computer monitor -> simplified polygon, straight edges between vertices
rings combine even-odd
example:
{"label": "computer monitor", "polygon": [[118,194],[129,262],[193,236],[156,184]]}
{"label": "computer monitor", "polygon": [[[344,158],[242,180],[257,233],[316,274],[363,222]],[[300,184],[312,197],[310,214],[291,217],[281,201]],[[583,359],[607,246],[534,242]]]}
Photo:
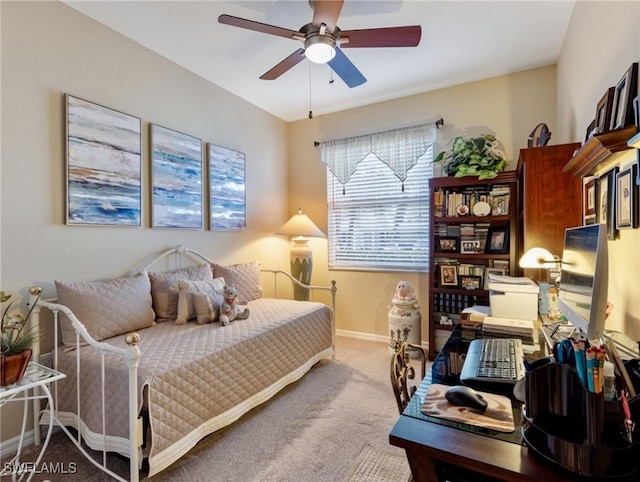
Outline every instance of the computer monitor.
{"label": "computer monitor", "polygon": [[608,253],[606,225],[602,224],[589,225],[566,229],[562,257],[562,267],[558,298],[559,309],[567,318],[570,323],[581,330],[589,340],[597,339],[601,336],[604,330],[608,290]]}

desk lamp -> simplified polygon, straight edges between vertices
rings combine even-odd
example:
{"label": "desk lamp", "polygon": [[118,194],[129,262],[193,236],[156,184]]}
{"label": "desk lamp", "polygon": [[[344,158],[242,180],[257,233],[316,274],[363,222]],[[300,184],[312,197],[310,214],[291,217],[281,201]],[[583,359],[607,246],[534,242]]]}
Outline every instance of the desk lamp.
{"label": "desk lamp", "polygon": [[[325,235],[310,219],[310,218],[302,213],[302,209],[298,209],[298,214],[295,215],[280,228],[276,234],[293,236],[290,254],[290,263],[291,275],[301,283],[310,286],[313,263],[313,258],[312,251],[308,243],[308,237],[325,237]],[[309,297],[309,290],[299,286],[294,283],[294,299],[299,300],[308,301]]]}
{"label": "desk lamp", "polygon": [[[558,272],[561,268],[562,260],[557,256],[552,254],[546,249],[539,247],[535,247],[526,251],[520,259],[519,262],[519,266],[523,268],[554,269]],[[558,279],[555,279],[556,285],[558,284]]]}

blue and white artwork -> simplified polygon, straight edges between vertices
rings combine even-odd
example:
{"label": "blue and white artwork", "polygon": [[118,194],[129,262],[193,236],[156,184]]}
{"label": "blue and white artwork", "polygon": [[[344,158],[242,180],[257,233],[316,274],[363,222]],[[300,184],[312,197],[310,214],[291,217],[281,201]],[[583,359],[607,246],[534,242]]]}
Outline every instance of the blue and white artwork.
{"label": "blue and white artwork", "polygon": [[152,227],[157,228],[178,228],[203,229],[203,196],[202,141],[197,138],[156,125],[152,124],[151,129],[152,157]]}
{"label": "blue and white artwork", "polygon": [[141,226],[141,119],[68,95],[66,95],[67,129],[67,224],[78,225],[96,225]]}
{"label": "blue and white artwork", "polygon": [[210,230],[241,230],[246,229],[246,206],[245,183],[245,157],[244,153],[211,144],[209,144],[208,154],[209,162]]}

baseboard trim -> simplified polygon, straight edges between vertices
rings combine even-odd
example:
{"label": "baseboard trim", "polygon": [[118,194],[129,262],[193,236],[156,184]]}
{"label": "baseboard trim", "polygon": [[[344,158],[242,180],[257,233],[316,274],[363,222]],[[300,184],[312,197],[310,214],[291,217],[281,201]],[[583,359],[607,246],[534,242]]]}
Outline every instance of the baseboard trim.
{"label": "baseboard trim", "polygon": [[[0,442],[0,450],[1,458],[4,459],[17,453],[20,443],[20,434],[10,439],[2,442]],[[22,446],[23,451],[27,447],[34,445],[34,430],[30,430],[25,432]]]}
{"label": "baseboard trim", "polygon": [[[382,335],[377,335],[368,333],[337,329],[336,330],[336,335],[365,340],[370,341],[389,343],[389,337]],[[428,342],[421,341],[421,345],[428,350]]]}

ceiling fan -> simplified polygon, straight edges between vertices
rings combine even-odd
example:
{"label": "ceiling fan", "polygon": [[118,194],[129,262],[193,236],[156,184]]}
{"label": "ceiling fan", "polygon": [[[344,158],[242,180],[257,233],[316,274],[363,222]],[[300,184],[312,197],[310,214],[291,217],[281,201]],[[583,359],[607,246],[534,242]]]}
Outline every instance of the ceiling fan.
{"label": "ceiling fan", "polygon": [[347,57],[341,50],[345,48],[392,47],[414,47],[419,44],[421,37],[421,25],[353,30],[342,30],[336,25],[345,0],[309,0],[314,12],[312,22],[305,25],[296,31],[224,14],[219,16],[218,21],[223,24],[301,41],[305,47],[298,49],[260,77],[264,80],[274,80],[306,58],[315,63],[327,63],[336,74],[351,88],[356,87],[366,82],[366,78]]}

